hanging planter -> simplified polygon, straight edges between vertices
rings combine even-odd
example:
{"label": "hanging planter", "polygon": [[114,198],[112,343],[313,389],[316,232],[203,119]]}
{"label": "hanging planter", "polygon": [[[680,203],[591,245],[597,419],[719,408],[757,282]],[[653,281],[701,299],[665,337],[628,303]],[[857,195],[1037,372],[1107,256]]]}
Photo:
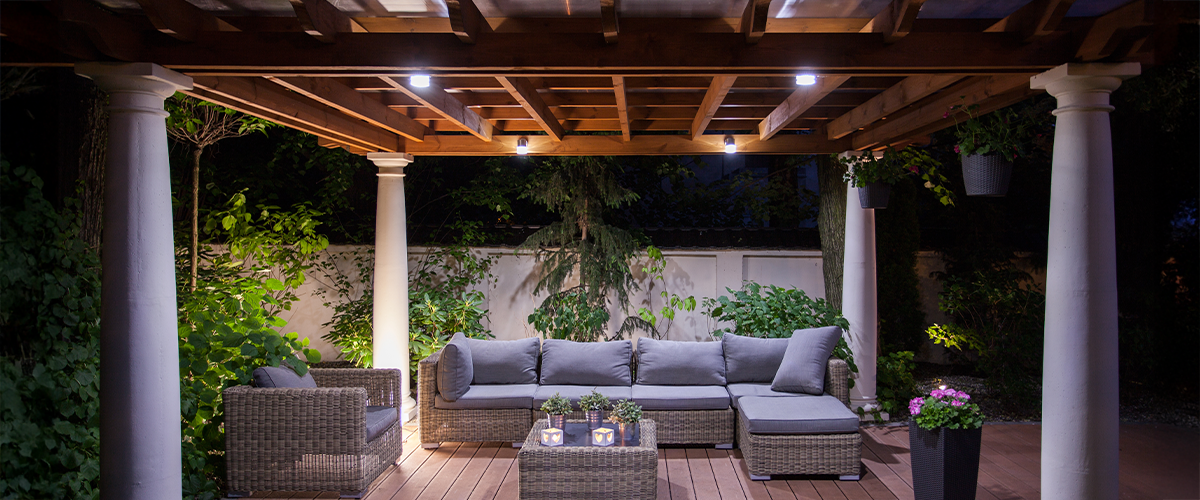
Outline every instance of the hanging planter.
{"label": "hanging planter", "polygon": [[857,188],[860,202],[861,209],[884,209],[887,207],[890,195],[892,185],[881,182],[869,182],[865,186]]}
{"label": "hanging planter", "polygon": [[962,429],[939,428],[935,430],[924,430],[914,422],[909,422],[912,475],[915,500],[925,500],[974,499],[977,485],[982,432],[982,428]]}
{"label": "hanging planter", "polygon": [[1006,195],[1009,185],[1013,166],[1011,162],[996,154],[978,155],[962,155],[963,176],[967,196],[994,197],[1002,197]]}

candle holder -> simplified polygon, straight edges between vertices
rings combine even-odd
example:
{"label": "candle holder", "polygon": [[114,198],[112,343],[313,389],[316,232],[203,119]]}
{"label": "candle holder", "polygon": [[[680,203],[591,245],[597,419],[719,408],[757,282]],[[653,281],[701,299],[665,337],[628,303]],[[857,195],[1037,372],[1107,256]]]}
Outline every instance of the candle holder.
{"label": "candle holder", "polygon": [[562,429],[556,428],[549,428],[541,431],[540,436],[541,444],[544,446],[562,446],[564,443],[564,433]]}
{"label": "candle holder", "polygon": [[600,427],[592,430],[591,432],[592,444],[595,446],[613,446],[615,439],[615,433],[613,429]]}

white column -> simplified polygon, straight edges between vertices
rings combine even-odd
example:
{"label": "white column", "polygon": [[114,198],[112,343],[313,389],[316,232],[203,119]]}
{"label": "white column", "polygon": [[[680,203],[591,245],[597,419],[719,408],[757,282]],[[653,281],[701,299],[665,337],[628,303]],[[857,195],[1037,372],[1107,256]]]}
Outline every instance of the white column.
{"label": "white column", "polygon": [[191,78],[150,63],[84,63],[76,66],[76,72],[93,80],[110,95],[109,138],[105,176],[105,201],[102,256],[102,295],[100,347],[100,493],[102,499],[157,500],[182,496],[177,310],[169,160],[165,122],[164,99],[180,89],[192,88]]}
{"label": "white column", "polygon": [[[874,209],[861,209],[857,189],[848,183],[844,251],[842,314],[851,325],[846,337],[859,371],[850,392],[851,407],[856,410],[862,407],[867,413],[878,408],[876,397],[877,303],[875,227]],[[862,155],[858,150],[842,153],[842,157]]]}
{"label": "white column", "polygon": [[1045,318],[1041,479],[1042,497],[1069,500],[1114,500],[1118,498],[1118,434],[1119,430],[1118,375],[1117,296],[1112,152],[1109,95],[1124,79],[1141,73],[1138,63],[1116,64],[1065,64],[1031,78],[1031,88],[1045,89],[1058,100],[1052,169]]}
{"label": "white column", "polygon": [[415,416],[416,404],[411,395],[409,364],[409,318],[406,216],[403,168],[413,161],[412,155],[401,153],[370,153],[366,156],[379,168],[374,276],[373,329],[373,366],[377,368],[396,368],[402,370],[402,421],[406,422]]}

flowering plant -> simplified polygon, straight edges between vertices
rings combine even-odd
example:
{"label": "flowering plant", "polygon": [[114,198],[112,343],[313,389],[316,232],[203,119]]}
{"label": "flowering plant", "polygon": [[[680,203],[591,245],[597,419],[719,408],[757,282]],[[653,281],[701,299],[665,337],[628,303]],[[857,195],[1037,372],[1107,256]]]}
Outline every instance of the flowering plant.
{"label": "flowering plant", "polygon": [[[954,151],[963,155],[978,155],[997,154],[1008,160],[1026,156],[1025,144],[1029,142],[1033,134],[1035,122],[1027,116],[1023,116],[1009,108],[999,110],[984,117],[979,114],[979,104],[973,104],[969,106],[955,105],[943,117],[955,116],[957,142]],[[957,122],[959,109],[970,117],[963,123]]]}
{"label": "flowering plant", "polygon": [[908,147],[898,151],[888,147],[878,159],[871,151],[864,151],[858,156],[851,155],[844,158],[835,156],[836,160],[844,165],[847,169],[843,179],[855,187],[863,188],[869,183],[880,182],[888,184],[894,184],[907,176],[917,176],[924,180],[924,187],[931,190],[943,205],[954,206],[954,194],[945,186],[949,182],[940,171],[941,164],[924,151],[913,147]]}
{"label": "flowering plant", "polygon": [[909,403],[909,411],[917,425],[923,429],[930,430],[935,430],[943,427],[953,429],[974,429],[982,427],[984,417],[978,405],[970,402],[970,396],[964,392],[941,386],[933,391],[927,396],[913,398]]}

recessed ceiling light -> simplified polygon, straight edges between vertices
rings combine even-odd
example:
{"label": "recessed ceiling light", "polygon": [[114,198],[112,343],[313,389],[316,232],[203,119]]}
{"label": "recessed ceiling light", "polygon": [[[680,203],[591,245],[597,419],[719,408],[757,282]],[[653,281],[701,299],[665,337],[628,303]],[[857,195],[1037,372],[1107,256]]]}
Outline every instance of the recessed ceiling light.
{"label": "recessed ceiling light", "polygon": [[517,140],[516,153],[519,155],[526,155],[528,151],[528,141],[526,137],[522,137]]}
{"label": "recessed ceiling light", "polygon": [[796,84],[804,86],[814,85],[816,82],[816,76],[809,74],[801,74],[796,76]]}
{"label": "recessed ceiling light", "polygon": [[415,87],[424,88],[430,86],[430,75],[414,75],[410,77],[410,84]]}
{"label": "recessed ceiling light", "polygon": [[725,153],[729,154],[733,154],[737,152],[736,144],[732,136],[726,136],[724,140]]}

